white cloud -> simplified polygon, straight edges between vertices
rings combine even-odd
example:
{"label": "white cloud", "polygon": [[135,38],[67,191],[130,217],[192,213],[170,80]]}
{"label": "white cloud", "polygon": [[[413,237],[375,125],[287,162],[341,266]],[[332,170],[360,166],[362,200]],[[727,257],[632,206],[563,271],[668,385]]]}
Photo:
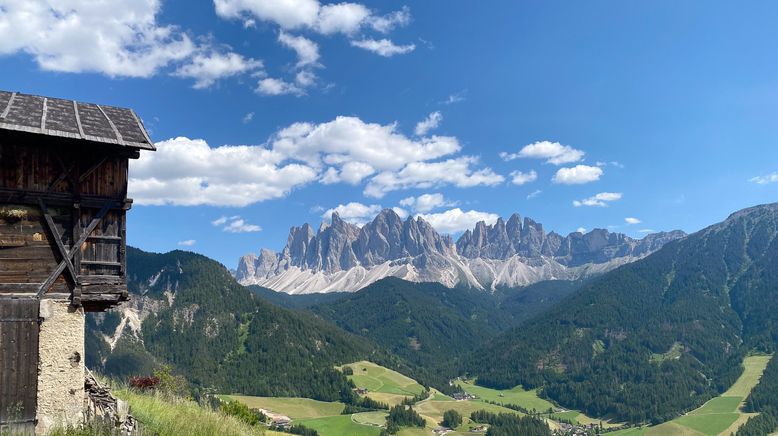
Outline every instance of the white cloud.
{"label": "white cloud", "polygon": [[249,112],[241,120],[243,124],[246,124],[252,121],[254,117],[255,113],[253,112]]}
{"label": "white cloud", "polygon": [[626,223],[631,225],[638,224],[642,222],[640,219],[633,217],[627,217],[624,219]]}
{"label": "white cloud", "polygon": [[250,27],[254,25],[254,18],[261,20],[275,23],[284,29],[309,29],[325,35],[340,33],[350,35],[357,32],[366,26],[383,33],[390,31],[395,27],[407,25],[410,21],[410,10],[405,6],[399,11],[393,12],[383,16],[376,15],[362,4],[346,2],[322,5],[318,0],[214,0],[216,12],[222,18],[243,20],[245,25]]}
{"label": "white cloud", "polygon": [[408,217],[410,215],[409,214],[405,209],[398,207],[392,207],[392,210],[400,216],[400,218],[404,219]]}
{"label": "white cloud", "polygon": [[324,220],[330,220],[333,212],[337,212],[341,219],[343,220],[360,226],[371,220],[383,209],[379,204],[367,205],[357,202],[351,202],[347,204],[341,204],[334,208],[326,210],[321,216]]}
{"label": "white cloud", "polygon": [[23,52],[31,55],[42,69],[63,72],[98,72],[109,76],[150,77],[169,64],[186,59],[196,50],[196,46],[187,35],[175,26],[158,24],[157,19],[162,6],[159,0],[105,0],[98,2],[87,0],[56,1],[50,0],[4,0],[0,6],[0,55]]}
{"label": "white cloud", "polygon": [[467,90],[462,90],[462,91],[452,94],[451,94],[444,100],[440,102],[438,103],[448,105],[458,103],[464,101],[465,101],[465,95]]}
{"label": "white cloud", "polygon": [[352,40],[350,45],[373,52],[381,56],[388,57],[396,55],[409,53],[415,49],[415,44],[401,45],[397,45],[389,39],[384,38],[379,40],[373,39]]}
{"label": "white cloud", "polygon": [[528,194],[526,198],[529,200],[534,198],[541,194],[543,192],[540,190],[536,190],[529,194]]}
{"label": "white cloud", "polygon": [[580,161],[583,157],[585,153],[583,151],[575,149],[569,146],[563,145],[557,142],[544,141],[540,141],[525,146],[517,153],[510,153],[504,152],[500,153],[500,157],[505,161],[509,161],[522,158],[545,159],[547,163],[558,165]]}
{"label": "white cloud", "polygon": [[446,200],[442,193],[435,193],[433,194],[424,194],[417,197],[408,197],[403,199],[398,203],[402,206],[408,207],[416,212],[425,213],[437,208],[451,206],[452,206],[456,203]]}
{"label": "white cloud", "polygon": [[583,234],[587,232],[586,231],[587,229],[583,227],[580,227],[576,229],[576,232]]}
{"label": "white cloud", "polygon": [[183,65],[172,74],[179,77],[190,78],[195,79],[194,89],[200,89],[207,88],[213,85],[217,80],[254,71],[261,69],[263,65],[261,61],[244,57],[234,52],[220,53],[213,51],[197,53]]}
{"label": "white cloud", "polygon": [[193,239],[189,239],[189,240],[178,241],[177,245],[182,246],[191,246],[195,245],[197,241]]}
{"label": "white cloud", "polygon": [[317,20],[314,26],[315,30],[326,35],[337,33],[352,34],[358,31],[368,17],[370,17],[370,12],[364,5],[353,3],[339,3],[337,4],[329,4],[321,7]]}
{"label": "white cloud", "polygon": [[230,222],[230,223],[223,228],[223,231],[231,233],[243,233],[258,232],[262,230],[260,226],[247,223],[245,220],[239,218]]}
{"label": "white cloud", "polygon": [[750,182],[763,185],[765,184],[774,183],[778,182],[778,172],[774,172],[763,176],[757,176],[749,179]]}
{"label": "white cloud", "polygon": [[523,185],[534,181],[537,179],[537,175],[536,171],[532,170],[526,173],[521,171],[514,171],[510,173],[511,178],[514,185]]}
{"label": "white cloud", "polygon": [[364,190],[364,194],[369,197],[381,198],[387,193],[392,191],[411,188],[427,189],[447,185],[451,185],[459,187],[470,187],[482,185],[493,186],[504,181],[504,177],[493,172],[490,168],[475,169],[471,167],[478,163],[478,158],[471,156],[464,156],[439,162],[412,162],[405,166],[402,170],[394,172],[385,171],[372,178]]}
{"label": "white cloud", "polygon": [[581,200],[576,200],[572,202],[575,207],[586,206],[591,206],[606,207],[608,202],[616,201],[622,198],[622,193],[607,192],[603,192],[595,195],[591,197]]}
{"label": "white cloud", "polygon": [[278,39],[281,44],[295,51],[298,58],[297,68],[298,68],[316,64],[320,58],[319,54],[318,45],[313,41],[302,36],[295,36],[282,31],[279,34]]}
{"label": "white cloud", "polygon": [[584,165],[577,165],[574,167],[564,168],[560,168],[552,178],[552,182],[559,184],[584,184],[599,180],[603,172],[602,168]]}
{"label": "white cloud", "polygon": [[269,199],[284,197],[293,189],[315,180],[319,175],[314,168],[298,163],[284,163],[285,157],[274,151],[258,146],[223,146],[211,149],[204,140],[180,137],[157,143],[157,151],[153,153],[144,153],[140,159],[132,161],[130,168],[130,192],[136,204],[157,205],[165,204],[186,206],[197,205],[242,206]]}
{"label": "white cloud", "polygon": [[211,148],[204,140],[181,137],[159,142],[157,152],[143,154],[140,159],[131,163],[130,190],[137,204],[158,205],[200,205],[243,206],[270,199],[285,197],[291,190],[314,181],[325,184],[344,183],[355,185],[367,182],[364,191],[368,196],[381,197],[391,191],[416,187],[424,189],[447,185],[466,187],[482,185],[490,186],[503,182],[504,178],[487,167],[480,166],[475,156],[455,156],[462,149],[456,137],[438,136],[411,138],[397,131],[396,123],[386,125],[367,123],[356,117],[338,117],[331,121],[318,124],[308,123],[295,123],[278,131],[264,145],[223,146]]}
{"label": "white cloud", "polygon": [[472,210],[465,212],[459,208],[455,208],[439,213],[417,215],[428,222],[438,231],[444,233],[457,233],[474,227],[477,222],[484,221],[488,224],[494,224],[500,216],[496,214]]}
{"label": "white cloud", "polygon": [[321,7],[317,0],[214,0],[216,13],[223,18],[238,18],[249,21],[253,16],[261,20],[274,22],[283,28],[290,29],[302,27],[311,27],[316,23]]}
{"label": "white cloud", "polygon": [[642,233],[644,234],[648,233],[652,233],[656,231],[653,229],[648,228],[646,229],[642,229],[638,230],[638,233]]}
{"label": "white cloud", "polygon": [[361,162],[346,162],[340,171],[333,167],[329,167],[325,172],[321,180],[325,184],[330,184],[344,182],[353,185],[357,185],[365,178],[375,173],[375,169],[371,165]]}
{"label": "white cloud", "polygon": [[304,95],[305,91],[294,83],[287,82],[283,80],[274,78],[264,78],[259,81],[256,89],[255,90],[258,94],[272,96],[285,95],[289,94],[299,96]]}
{"label": "white cloud", "polygon": [[262,230],[261,226],[250,224],[238,215],[228,217],[223,215],[210,223],[214,226],[222,228],[222,231],[232,233],[241,233],[258,232]]}
{"label": "white cloud", "polygon": [[319,124],[305,123],[295,123],[277,133],[272,140],[273,149],[287,156],[293,156],[316,167],[331,166],[341,166],[348,162],[363,162],[378,170],[397,170],[412,162],[432,160],[458,152],[462,148],[455,137],[435,136],[414,140],[398,132],[396,124],[381,125],[374,123],[367,123],[356,117],[339,116],[335,120]]}
{"label": "white cloud", "polygon": [[423,120],[418,123],[417,124],[414,131],[417,136],[421,136],[425,135],[430,131],[436,129],[439,125],[443,118],[441,112],[436,111],[431,113]]}
{"label": "white cloud", "polygon": [[369,25],[375,30],[382,33],[387,33],[397,27],[401,27],[409,24],[411,20],[410,8],[404,5],[401,10],[390,13],[384,16],[371,16],[368,20]]}

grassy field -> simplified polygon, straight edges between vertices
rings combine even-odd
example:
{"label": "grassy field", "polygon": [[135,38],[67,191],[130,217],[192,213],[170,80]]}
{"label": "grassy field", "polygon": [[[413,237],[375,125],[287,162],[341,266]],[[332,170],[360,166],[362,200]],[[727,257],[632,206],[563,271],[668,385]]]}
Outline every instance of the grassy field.
{"label": "grassy field", "polygon": [[541,398],[539,398],[535,390],[527,391],[519,387],[506,390],[499,390],[482,387],[466,381],[457,381],[458,385],[462,387],[466,392],[476,395],[480,399],[486,401],[492,401],[500,403],[517,405],[529,410],[544,411],[555,406],[553,404]]}
{"label": "grassy field", "polygon": [[308,419],[294,420],[294,424],[301,424],[305,426],[316,430],[322,436],[338,436],[342,435],[365,436],[375,436],[380,434],[381,429],[378,427],[360,424],[353,421],[351,415],[340,415],[334,416]]}
{"label": "grassy field", "polygon": [[370,362],[365,361],[362,361],[346,365],[352,368],[354,374],[348,377],[359,387],[367,388],[369,392],[375,392],[399,395],[412,397],[423,392],[424,388],[414,380],[397,372]]}
{"label": "grassy field", "polygon": [[273,412],[286,415],[293,419],[319,418],[328,416],[339,415],[345,407],[343,403],[335,402],[326,402],[303,398],[265,397],[259,397],[236,395],[221,395],[221,398],[240,401],[251,408],[260,408],[269,410]]}
{"label": "grassy field", "polygon": [[154,395],[140,394],[124,389],[114,390],[114,395],[129,402],[132,413],[141,424],[141,434],[152,434],[162,436],[177,436],[183,434],[197,436],[223,435],[227,436],[254,435],[265,434],[262,427],[252,427],[233,417],[202,407],[191,401],[180,399],[173,400]]}
{"label": "grassy field", "polygon": [[720,396],[712,399],[697,409],[675,419],[657,426],[625,430],[612,433],[613,436],[648,436],[683,435],[696,436],[702,435],[711,436],[732,434],[750,415],[743,413],[740,409],[745,399],[759,380],[771,356],[749,356],[743,361],[744,372],[730,388]]}

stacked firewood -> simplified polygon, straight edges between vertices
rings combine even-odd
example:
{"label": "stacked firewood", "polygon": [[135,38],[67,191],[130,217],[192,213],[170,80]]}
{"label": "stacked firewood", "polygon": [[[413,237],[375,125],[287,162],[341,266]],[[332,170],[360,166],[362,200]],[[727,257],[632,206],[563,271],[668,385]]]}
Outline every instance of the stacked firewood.
{"label": "stacked firewood", "polygon": [[123,436],[127,436],[135,434],[137,430],[137,422],[133,416],[129,414],[129,407],[126,402],[118,399],[113,396],[108,388],[103,386],[98,382],[90,371],[87,371],[85,382],[85,390],[87,402],[87,420],[99,420],[110,425],[117,430],[117,433]]}

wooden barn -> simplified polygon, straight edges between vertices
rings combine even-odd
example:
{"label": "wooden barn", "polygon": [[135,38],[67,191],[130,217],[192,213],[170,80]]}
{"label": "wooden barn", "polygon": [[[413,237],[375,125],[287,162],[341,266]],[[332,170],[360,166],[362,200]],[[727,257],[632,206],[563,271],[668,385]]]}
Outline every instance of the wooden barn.
{"label": "wooden barn", "polygon": [[84,312],[105,310],[128,299],[126,280],[126,214],[132,202],[127,196],[129,159],[138,159],[142,150],[155,150],[138,116],[130,109],[0,91],[0,429],[9,427],[26,432],[45,433],[52,425],[74,423],[84,418]]}

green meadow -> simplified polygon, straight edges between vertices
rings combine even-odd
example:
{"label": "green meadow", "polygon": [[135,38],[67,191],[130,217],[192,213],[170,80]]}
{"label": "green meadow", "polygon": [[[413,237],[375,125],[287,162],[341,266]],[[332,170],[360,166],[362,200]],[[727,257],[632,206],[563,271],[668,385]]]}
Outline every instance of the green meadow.
{"label": "green meadow", "polygon": [[612,436],[628,436],[703,435],[709,436],[734,434],[738,427],[744,423],[751,414],[746,414],[740,410],[745,399],[751,391],[757,384],[771,357],[763,355],[747,356],[743,363],[744,369],[743,373],[733,385],[720,396],[710,400],[697,409],[666,423],[651,427],[636,428],[614,432]]}

